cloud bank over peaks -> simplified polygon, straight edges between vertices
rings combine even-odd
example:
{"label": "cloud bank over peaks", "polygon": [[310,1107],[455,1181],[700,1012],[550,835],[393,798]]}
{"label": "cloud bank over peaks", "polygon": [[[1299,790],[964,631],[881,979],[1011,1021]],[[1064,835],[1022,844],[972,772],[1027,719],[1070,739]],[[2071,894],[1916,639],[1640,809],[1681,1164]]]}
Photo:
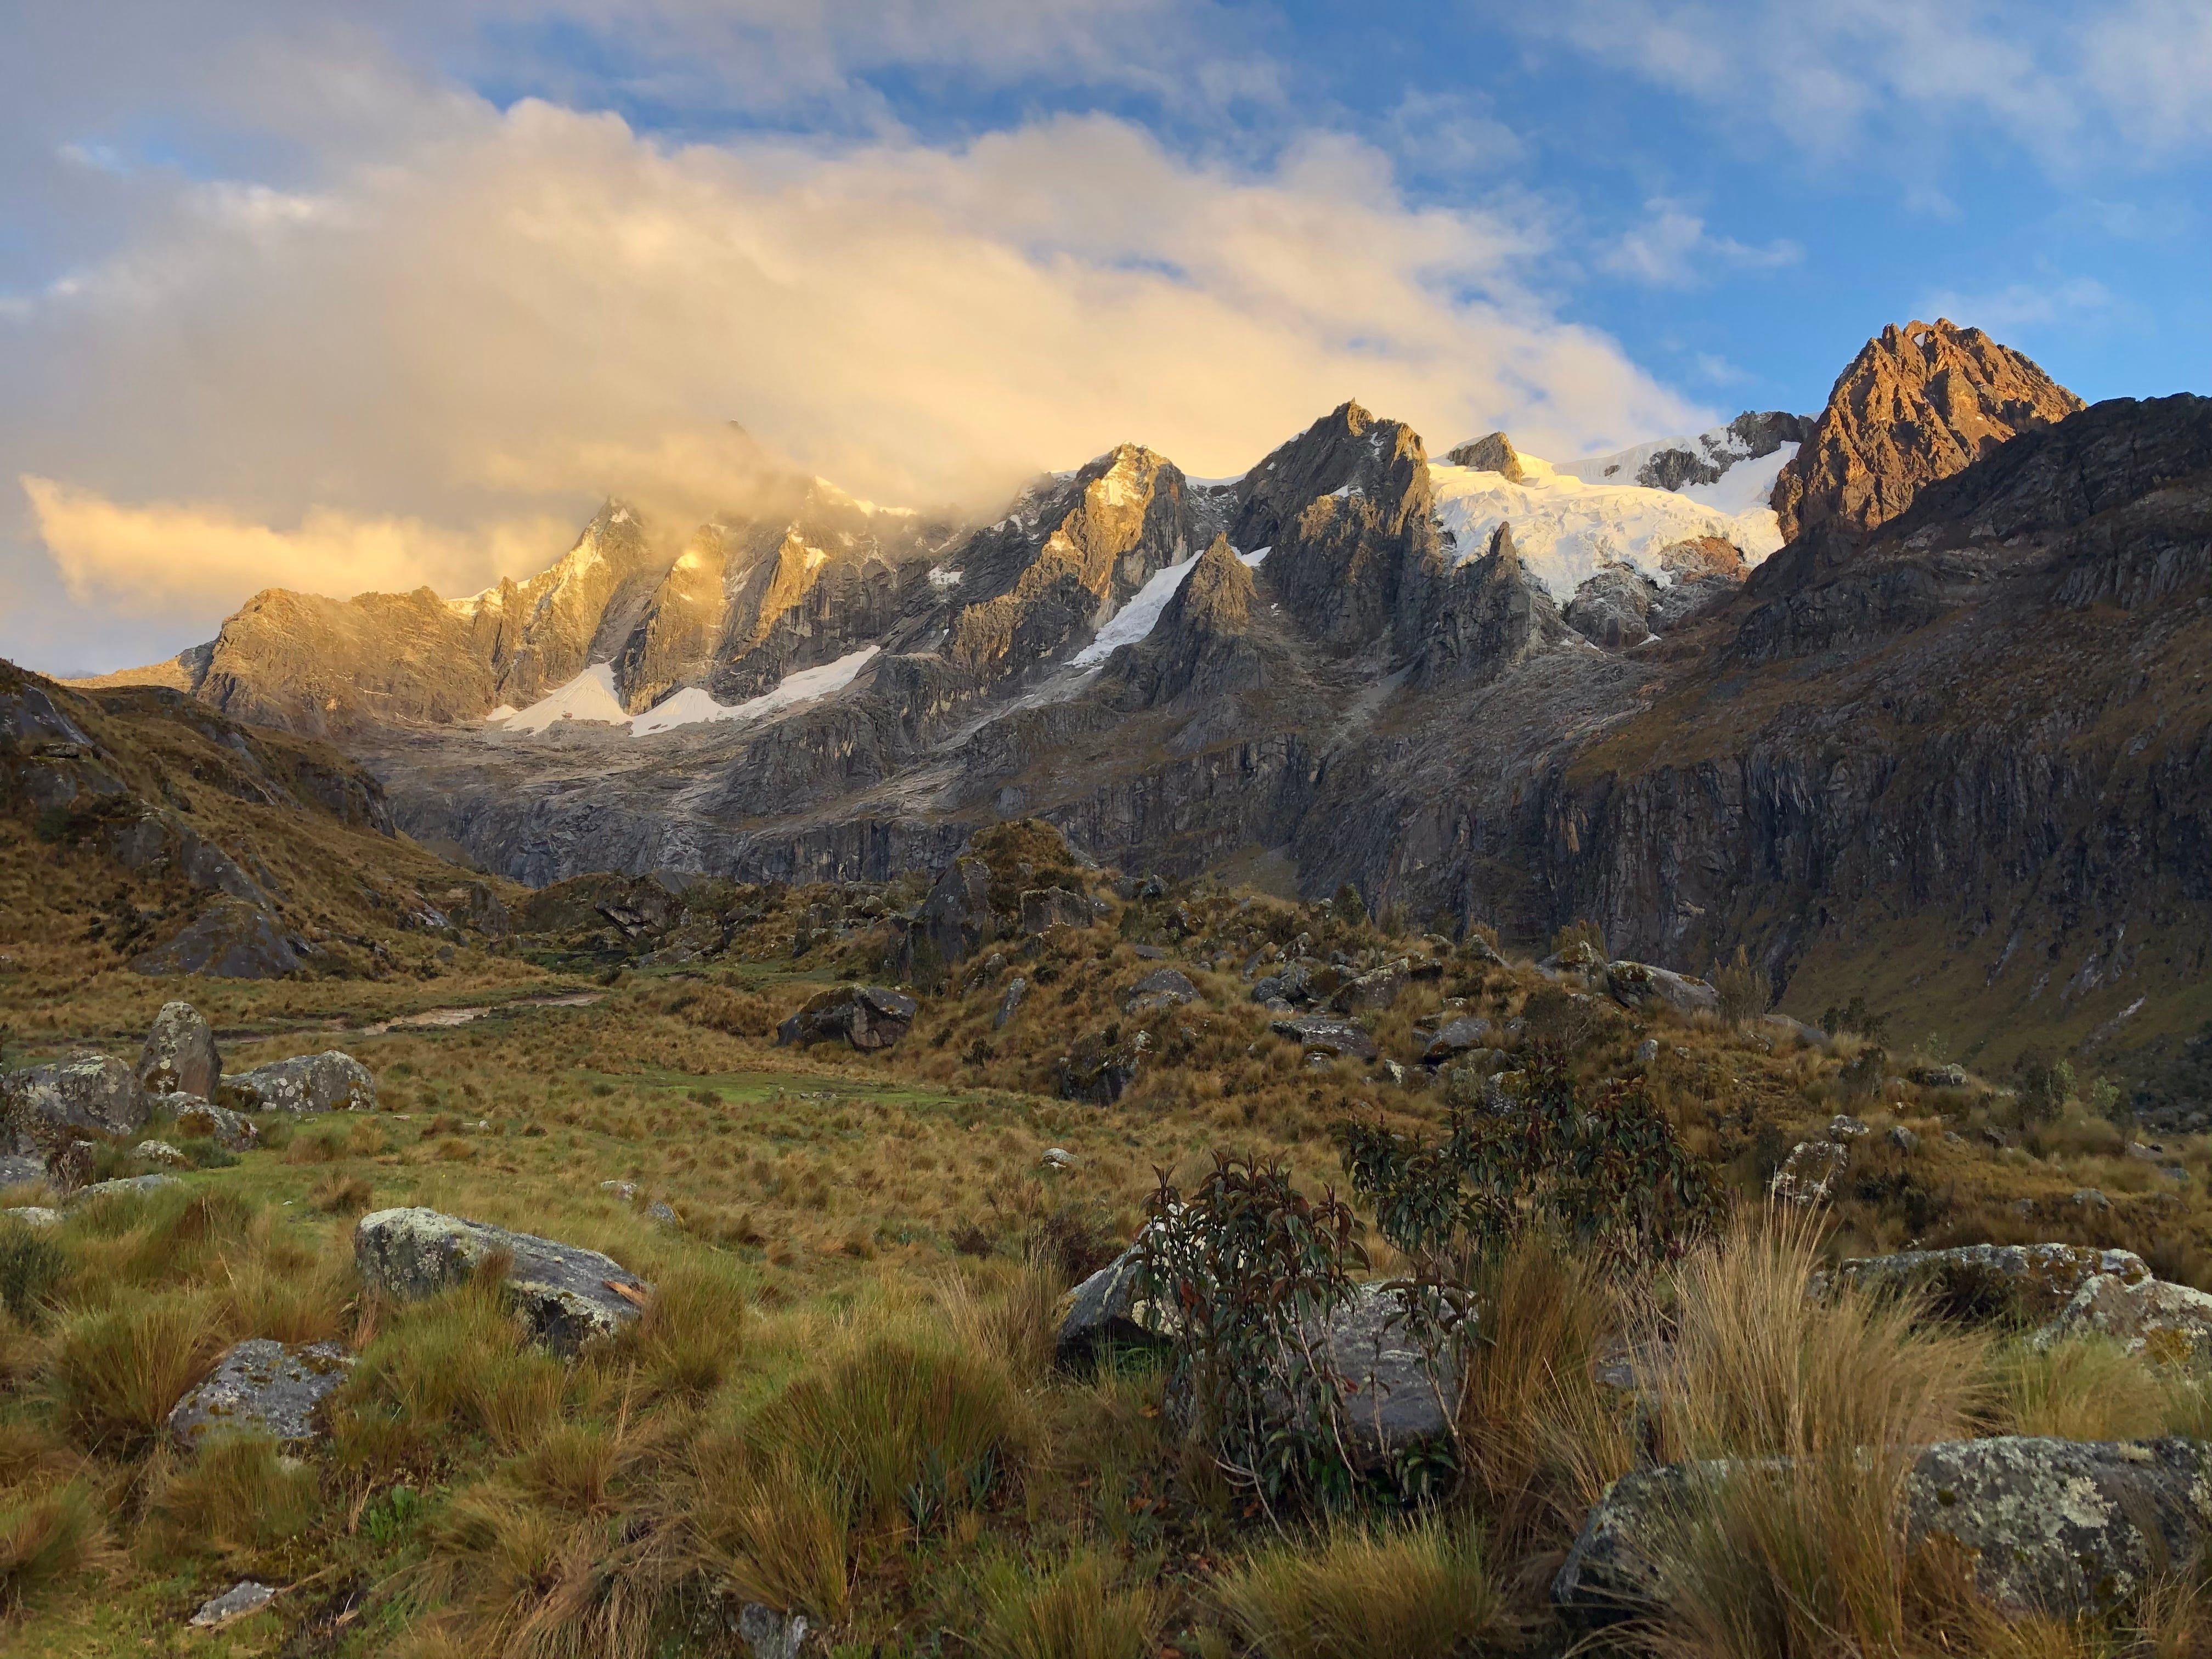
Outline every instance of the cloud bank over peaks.
{"label": "cloud bank over peaks", "polygon": [[605,494],[691,521],[742,504],[759,454],[729,440],[730,421],[794,463],[880,502],[992,504],[1019,476],[1140,440],[1200,475],[1232,473],[1346,397],[1412,422],[1437,444],[1504,425],[1539,453],[1583,453],[1707,421],[1599,333],[1563,323],[1535,283],[1549,250],[1541,224],[1506,211],[1409,205],[1380,152],[1342,136],[1311,135],[1259,170],[1181,157],[1133,125],[1102,116],[1055,118],[943,149],[899,140],[836,145],[768,138],[671,147],[615,118],[529,100],[442,119],[425,139],[285,190],[186,180],[120,252],[27,297],[0,325],[0,368],[18,393],[0,417],[0,447],[25,480],[27,520],[82,598],[161,595],[201,631],[254,587],[464,586],[550,562]]}

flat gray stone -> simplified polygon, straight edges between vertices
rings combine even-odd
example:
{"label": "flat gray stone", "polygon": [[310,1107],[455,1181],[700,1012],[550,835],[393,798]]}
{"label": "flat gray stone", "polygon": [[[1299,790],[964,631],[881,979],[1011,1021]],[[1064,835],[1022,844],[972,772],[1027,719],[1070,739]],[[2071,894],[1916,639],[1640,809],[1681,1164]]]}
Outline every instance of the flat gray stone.
{"label": "flat gray stone", "polygon": [[1649,964],[1625,960],[1605,965],[1606,988],[1613,999],[1626,1007],[1639,1009],[1653,1006],[1663,1007],[1682,1017],[1719,1011],[1718,992],[1710,982]]}
{"label": "flat gray stone", "polygon": [[1364,1029],[1350,1020],[1316,1015],[1304,1015],[1271,1021],[1270,1030],[1299,1042],[1309,1052],[1331,1056],[1347,1056],[1364,1061],[1374,1060],[1379,1053],[1371,1036]]}
{"label": "flat gray stone", "polygon": [[1192,1002],[1200,995],[1195,985],[1179,969],[1169,967],[1156,969],[1140,978],[1133,986],[1124,1003],[1125,1013],[1141,1015]]}
{"label": "flat gray stone", "polygon": [[183,1446],[192,1447],[212,1433],[225,1431],[261,1433],[288,1443],[312,1440],[321,1433],[313,1420],[317,1406],[345,1381],[356,1361],[341,1343],[332,1341],[288,1346],[270,1338],[242,1340],[228,1352],[208,1378],[181,1399],[167,1419],[171,1434]]}
{"label": "flat gray stone", "polygon": [[200,1628],[220,1628],[259,1611],[270,1605],[278,1592],[267,1585],[248,1579],[204,1603],[188,1621],[191,1626]]}
{"label": "flat gray stone", "polygon": [[495,1254],[507,1257],[507,1286],[517,1312],[534,1340],[557,1353],[572,1354],[588,1341],[617,1334],[637,1318],[651,1288],[611,1258],[595,1251],[413,1206],[375,1212],[362,1217],[354,1234],[356,1264],[365,1285],[402,1300],[421,1299],[464,1282]]}
{"label": "flat gray stone", "polygon": [[161,1189],[183,1184],[175,1176],[158,1172],[131,1177],[113,1179],[85,1186],[71,1194],[69,1202],[73,1206],[82,1202],[102,1198],[143,1196]]}
{"label": "flat gray stone", "polygon": [[1420,1057],[1425,1063],[1437,1064],[1473,1049],[1490,1046],[1493,1028],[1491,1021],[1483,1017],[1462,1015],[1443,1023],[1423,1048]]}

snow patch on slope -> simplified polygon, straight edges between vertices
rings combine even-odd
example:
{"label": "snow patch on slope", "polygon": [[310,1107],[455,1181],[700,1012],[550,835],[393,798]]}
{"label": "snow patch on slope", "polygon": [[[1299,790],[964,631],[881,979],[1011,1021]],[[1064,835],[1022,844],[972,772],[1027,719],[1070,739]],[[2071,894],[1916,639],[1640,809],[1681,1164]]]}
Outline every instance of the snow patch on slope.
{"label": "snow patch on slope", "polygon": [[508,732],[542,732],[563,720],[626,726],[631,718],[617,695],[611,663],[599,663],[586,667],[581,674],[523,711],[510,715],[502,729]]}
{"label": "snow patch on slope", "polygon": [[1147,636],[1197,562],[1195,556],[1156,572],[1099,630],[1091,642],[1070,659],[1070,666],[1086,667],[1103,662],[1119,647],[1137,643]]}
{"label": "snow patch on slope", "polygon": [[872,644],[827,664],[789,674],[770,690],[736,705],[721,705],[701,687],[684,688],[629,722],[633,735],[647,735],[701,722],[745,722],[843,690],[880,651]]}
{"label": "snow patch on slope", "polygon": [[1562,603],[1607,564],[1628,563],[1663,586],[1674,580],[1659,562],[1662,550],[1676,542],[1708,535],[1729,540],[1754,566],[1779,549],[1783,541],[1777,516],[1765,504],[1753,474],[1765,472],[1766,494],[1795,447],[1786,445],[1771,457],[1732,466],[1718,483],[1678,492],[1628,483],[1596,483],[1525,453],[1521,459],[1526,477],[1517,484],[1501,474],[1431,463],[1437,520],[1454,534],[1462,560],[1483,554],[1498,523],[1508,522],[1523,568]]}
{"label": "snow patch on slope", "polygon": [[697,723],[750,721],[844,689],[880,651],[872,644],[828,664],[788,674],[770,690],[736,705],[722,705],[701,687],[684,687],[646,713],[632,717],[617,696],[611,663],[592,664],[578,677],[520,713],[504,704],[485,719],[508,732],[542,733],[563,720],[626,726],[632,735],[650,735]]}

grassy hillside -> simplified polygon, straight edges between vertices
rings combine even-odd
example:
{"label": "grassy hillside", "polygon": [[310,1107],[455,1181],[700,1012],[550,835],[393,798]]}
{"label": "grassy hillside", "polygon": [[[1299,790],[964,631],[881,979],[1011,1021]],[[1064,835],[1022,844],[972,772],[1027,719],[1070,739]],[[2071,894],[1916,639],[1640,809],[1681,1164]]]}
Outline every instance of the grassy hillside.
{"label": "grassy hillside", "polygon": [[[1632,1451],[1632,1403],[1590,1382],[1595,1360],[1642,1328],[1661,1283],[1671,1333],[1753,1304],[1775,1322],[1767,1382],[1841,1423],[1880,1412],[1851,1377],[1909,1376],[1916,1433],[2016,1428],[2100,1436],[2207,1430],[2202,1394],[2104,1350],[2057,1370],[1995,1336],[1799,1310],[1810,1260],[1906,1244],[2056,1238],[2137,1249],[2166,1277],[2203,1279],[2212,1243],[2212,1155],[2195,1139],[2142,1158],[2086,1098],[2038,1113],[1985,1086],[1923,1090],[1850,1034],[1809,1044],[1772,1026],[1637,1013],[1440,940],[1389,936],[1354,916],[1200,884],[1125,902],[1108,872],[1056,872],[1106,902],[1095,924],[1010,936],[927,977],[912,1030],[887,1051],[776,1048],[775,1023],[846,973],[879,977],[893,935],[872,891],[823,888],[708,892],[731,930],[708,958],[672,962],[609,921],[624,891],[551,892],[517,909],[519,957],[424,951],[410,971],[261,983],[148,981],[80,942],[26,959],[1,983],[18,1063],[88,1042],[125,1054],[160,996],[188,994],[225,1030],[228,1067],[339,1045],[374,1072],[378,1111],[267,1121],[263,1146],[147,1198],[94,1200],[45,1235],[0,1221],[0,1585],[11,1650],[76,1654],[712,1654],[747,1652],[731,1620],[747,1601],[804,1611],[822,1651],[850,1654],[1404,1656],[1564,1650],[1543,1587],[1595,1492]],[[1778,1159],[1846,1109],[1870,1124],[1823,1231],[1617,1273],[1538,1231],[1474,1273],[1484,1327],[1449,1468],[1419,1491],[1384,1482],[1328,1502],[1262,1503],[1174,1427],[1161,1370],[1139,1356],[1073,1371],[1052,1364],[1057,1298],[1133,1237],[1163,1171],[1188,1190],[1223,1150],[1279,1165],[1310,1194],[1347,1185],[1334,1131],[1350,1120],[1429,1131],[1444,1120],[1446,1086],[1342,1060],[1315,1066],[1249,999],[1244,962],[1303,933],[1317,955],[1436,962],[1366,1022],[1387,1057],[1447,1003],[1560,1042],[1580,1086],[1635,1075],[1729,1206],[1755,1215]],[[420,1204],[605,1250],[658,1288],[634,1333],[566,1365],[522,1344],[488,1284],[403,1306],[362,1291],[349,1240],[363,1211]],[[253,1440],[182,1454],[160,1431],[165,1412],[233,1340],[337,1339],[361,1357],[304,1461]],[[2198,1641],[2192,1601],[2164,1589],[2094,1625],[2039,1631],[2038,1654],[2128,1651],[2129,1627]],[[1898,1587],[1917,1651],[1997,1651],[1987,1609]],[[1126,1047],[1146,1036],[1130,1086],[1109,1105],[1060,1098],[1066,1058],[1089,1037]],[[187,1641],[181,1622],[204,1598],[248,1576],[282,1588],[267,1611]],[[1711,1450],[1771,1451],[1778,1428],[1716,1430],[1668,1418],[1655,1431]],[[1195,1001],[1133,1016],[1129,988],[1164,964],[1189,976]],[[1749,1652],[1688,1625],[1633,1638],[1640,1651]],[[1374,1279],[1407,1266],[1362,1208],[1355,1229]],[[463,1024],[362,1028],[459,1006],[492,1011]],[[1862,1536],[1852,1571],[1880,1579],[1885,1556]],[[1012,1019],[994,1021],[1016,973],[1030,988]],[[1884,1144],[1893,1122],[1918,1134],[1911,1152]],[[395,873],[417,854],[376,842]]]}

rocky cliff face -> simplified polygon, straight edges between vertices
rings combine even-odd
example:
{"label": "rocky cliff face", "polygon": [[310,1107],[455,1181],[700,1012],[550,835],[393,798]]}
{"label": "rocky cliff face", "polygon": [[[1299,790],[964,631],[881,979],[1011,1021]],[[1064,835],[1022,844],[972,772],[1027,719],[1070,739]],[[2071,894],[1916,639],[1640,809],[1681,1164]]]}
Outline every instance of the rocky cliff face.
{"label": "rocky cliff face", "polygon": [[[1532,574],[1510,519],[1459,544],[1417,434],[1347,403],[1272,453],[1233,487],[1193,485],[1168,459],[1133,445],[1030,485],[995,523],[960,532],[896,520],[820,490],[756,523],[708,526],[665,563],[622,548],[605,514],[563,570],[471,608],[413,597],[355,603],[364,639],[388,616],[483,667],[456,692],[395,652],[356,696],[395,711],[348,738],[386,781],[406,829],[533,884],[606,868],[870,880],[944,862],[977,824],[1033,813],[1125,868],[1262,870],[1312,893],[1355,881],[1370,901],[1534,941],[1577,916],[1599,922],[1615,951],[1700,970],[1742,942],[1793,995],[1918,974],[1896,1000],[1990,1024],[2019,1013],[2124,1030],[2205,919],[2208,572],[2206,403],[2188,398],[2084,410],[2033,364],[1971,329],[1887,329],[1846,371],[1818,418],[1751,414],[1713,432],[1553,468],[1496,435],[1454,453],[1462,527],[1468,488],[1551,509],[1546,570],[1595,569],[1569,592]],[[545,675],[598,652],[628,705],[711,694],[720,716],[649,737],[574,720],[533,737],[435,722],[420,711],[504,694],[526,648]],[[327,688],[275,654],[202,684],[297,720]],[[1774,496],[1796,537],[1774,557],[1720,532],[1754,523],[1734,497],[1778,474]],[[246,639],[341,626],[312,601],[294,619],[235,624],[214,655],[241,665]],[[818,696],[804,676],[830,662],[860,665]],[[1600,519],[1596,556],[1565,539],[1587,514]]]}

